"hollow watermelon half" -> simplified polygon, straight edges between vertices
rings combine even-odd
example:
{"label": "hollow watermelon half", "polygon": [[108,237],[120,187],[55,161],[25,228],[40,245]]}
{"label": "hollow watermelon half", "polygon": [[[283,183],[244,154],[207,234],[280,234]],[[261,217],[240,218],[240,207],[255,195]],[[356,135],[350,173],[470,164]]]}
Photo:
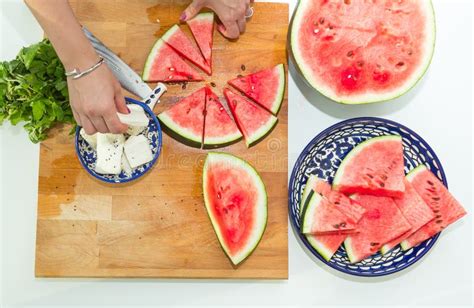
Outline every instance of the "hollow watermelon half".
{"label": "hollow watermelon half", "polygon": [[224,153],[211,153],[207,155],[203,171],[203,188],[205,205],[215,232],[224,251],[234,265],[239,264],[253,252],[262,238],[267,222],[267,196],[264,184],[256,170],[245,161],[232,155]]}
{"label": "hollow watermelon half", "polygon": [[182,99],[172,107],[158,115],[158,119],[168,128],[173,132],[182,137],[192,142],[201,144],[204,127],[204,114],[207,88],[203,87],[189,96]]}
{"label": "hollow watermelon half", "polygon": [[246,145],[249,147],[254,144],[268,134],[276,124],[278,119],[268,111],[242,96],[233,92],[228,89],[224,89],[224,94],[228,103],[235,120],[245,139]]}
{"label": "hollow watermelon half", "polygon": [[361,143],[351,150],[344,159],[336,172],[333,182],[333,189],[346,194],[360,193],[361,194],[369,194],[378,196],[401,197],[405,191],[404,182],[404,164],[402,138],[396,135],[371,138]]}
{"label": "hollow watermelon half", "polygon": [[437,177],[423,164],[414,169],[407,175],[407,179],[424,201],[434,212],[435,218],[426,224],[413,234],[401,243],[402,249],[407,250],[435,235],[451,224],[467,214],[460,203],[454,197]]}
{"label": "hollow watermelon half", "polygon": [[173,25],[161,38],[171,47],[182,57],[188,60],[200,68],[209,75],[213,74],[212,73],[210,65],[207,63],[199,51],[195,48],[190,40],[178,25]]}
{"label": "hollow watermelon half", "polygon": [[210,67],[212,67],[212,49],[213,43],[214,21],[214,14],[211,12],[207,12],[205,13],[201,13],[196,16],[192,19],[187,21],[187,23],[199,47],[204,58]]}
{"label": "hollow watermelon half", "polygon": [[143,81],[156,82],[160,81],[165,82],[196,81],[202,81],[203,79],[198,72],[190,66],[167,44],[162,39],[158,39],[151,51],[146,61],[142,77]]}
{"label": "hollow watermelon half", "polygon": [[285,71],[283,63],[272,68],[267,69],[245,76],[230,80],[228,83],[256,102],[269,111],[276,115],[280,108],[283,100],[285,88]]}
{"label": "hollow watermelon half", "polygon": [[242,135],[234,121],[229,115],[217,96],[209,87],[206,87],[206,109],[204,133],[204,140],[203,142],[205,146],[218,146],[234,142],[240,139]]}
{"label": "hollow watermelon half", "polygon": [[373,103],[392,99],[401,95],[409,90],[422,78],[430,63],[433,55],[436,35],[434,11],[430,0],[344,1],[312,0],[314,1],[299,1],[298,6],[293,16],[289,41],[291,53],[297,68],[310,86],[334,101],[349,104]]}

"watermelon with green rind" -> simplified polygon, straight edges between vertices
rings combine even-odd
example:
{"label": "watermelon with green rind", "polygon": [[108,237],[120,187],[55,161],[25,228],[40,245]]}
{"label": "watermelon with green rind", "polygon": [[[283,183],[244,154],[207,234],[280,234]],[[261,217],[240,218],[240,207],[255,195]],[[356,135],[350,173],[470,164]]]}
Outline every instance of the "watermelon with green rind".
{"label": "watermelon with green rind", "polygon": [[407,179],[424,201],[434,212],[435,218],[426,224],[413,234],[401,243],[402,249],[407,250],[432,237],[462,217],[466,215],[466,211],[458,201],[454,197],[437,177],[423,164],[414,169],[407,175]]}
{"label": "watermelon with green rind", "polygon": [[393,99],[409,91],[422,77],[428,68],[434,52],[436,32],[434,10],[430,0],[405,1],[392,0],[375,2],[369,1],[332,1],[322,0],[306,1],[300,0],[292,19],[290,32],[289,47],[295,66],[306,81],[308,85],[334,101],[347,104],[373,103]]}
{"label": "watermelon with green rind", "polygon": [[333,189],[346,194],[360,193],[358,194],[369,194],[378,196],[401,197],[404,192],[404,177],[405,179],[402,137],[397,135],[388,135],[369,139],[359,144],[349,152],[343,160],[336,172],[333,182]]}
{"label": "watermelon with green rind", "polygon": [[213,74],[209,65],[205,60],[199,51],[195,48],[190,40],[178,25],[173,25],[161,38],[171,47],[182,57],[188,60],[200,68],[209,75]]}
{"label": "watermelon with green rind", "polygon": [[214,14],[211,12],[207,12],[203,13],[200,13],[190,20],[186,21],[199,47],[204,58],[210,67],[212,66],[212,47],[213,43],[214,21]]}
{"label": "watermelon with green rind", "polygon": [[224,251],[234,265],[241,263],[253,252],[262,238],[267,222],[267,196],[264,183],[255,169],[245,161],[235,156],[229,154],[212,152],[207,155],[203,170],[203,189],[205,206],[215,232]]}
{"label": "watermelon with green rind", "polygon": [[285,88],[285,69],[283,64],[280,64],[272,68],[267,69],[245,76],[239,77],[229,81],[228,83],[260,105],[271,112],[276,115],[280,108],[283,100]]}
{"label": "watermelon with green rind", "polygon": [[224,94],[234,118],[245,139],[246,145],[249,147],[257,142],[268,134],[276,124],[278,119],[272,114],[255,103],[246,98],[227,89],[224,89]]}
{"label": "watermelon with green rind", "polygon": [[198,72],[190,66],[167,44],[160,38],[155,43],[146,61],[142,77],[143,81],[156,82],[160,81],[165,82],[196,81],[202,81],[203,79]]}

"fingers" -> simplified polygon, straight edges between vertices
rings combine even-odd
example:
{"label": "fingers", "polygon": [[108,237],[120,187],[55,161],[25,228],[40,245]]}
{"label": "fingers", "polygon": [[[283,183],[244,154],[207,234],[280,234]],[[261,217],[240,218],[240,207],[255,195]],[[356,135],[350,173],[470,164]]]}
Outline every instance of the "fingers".
{"label": "fingers", "polygon": [[203,1],[199,0],[194,0],[183,12],[180,17],[180,21],[183,22],[184,22],[191,19],[198,14],[200,10],[204,7],[204,5]]}
{"label": "fingers", "polygon": [[105,122],[107,126],[108,131],[115,134],[123,133],[127,131],[128,126],[122,123],[115,112],[111,112],[113,113],[107,113],[104,117]]}
{"label": "fingers", "polygon": [[86,134],[91,135],[95,134],[97,131],[96,129],[92,123],[89,119],[90,118],[85,117],[81,117],[82,127],[83,127]]}
{"label": "fingers", "polygon": [[239,28],[240,34],[243,34],[245,32],[246,28],[246,23],[245,19],[239,19],[237,22]]}
{"label": "fingers", "polygon": [[130,113],[130,112],[127,106],[123,95],[120,86],[117,86],[114,97],[115,103],[116,108],[119,113],[126,114]]}
{"label": "fingers", "polygon": [[236,21],[232,21],[228,22],[224,22],[223,24],[219,24],[218,27],[217,26],[219,32],[220,32],[226,37],[230,39],[236,39],[238,38],[240,34],[240,30],[238,25]]}

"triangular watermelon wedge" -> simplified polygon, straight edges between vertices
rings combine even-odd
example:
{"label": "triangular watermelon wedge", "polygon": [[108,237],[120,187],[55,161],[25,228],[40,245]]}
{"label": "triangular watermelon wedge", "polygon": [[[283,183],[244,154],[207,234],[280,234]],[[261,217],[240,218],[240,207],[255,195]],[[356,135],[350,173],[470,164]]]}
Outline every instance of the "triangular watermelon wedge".
{"label": "triangular watermelon wedge", "polygon": [[285,71],[283,63],[272,68],[267,69],[242,77],[231,80],[228,83],[259,104],[266,109],[276,115],[280,108],[283,100],[285,88]]}
{"label": "triangular watermelon wedge", "polygon": [[402,139],[399,135],[391,135],[372,138],[361,143],[351,150],[346,156],[340,165],[335,175],[333,182],[333,189],[346,194],[358,193],[379,196],[396,197],[398,198],[402,196],[405,190],[404,183],[405,176],[404,171],[404,163]]}
{"label": "triangular watermelon wedge", "polygon": [[228,89],[224,89],[224,94],[235,120],[245,139],[247,147],[249,147],[265,136],[276,124],[278,119],[269,112],[251,101],[240,95],[233,92]]}
{"label": "triangular watermelon wedge", "polygon": [[151,51],[146,61],[142,77],[143,81],[154,82],[168,82],[191,81],[202,81],[203,79],[198,72],[190,66],[167,44],[162,39],[158,39]]}
{"label": "triangular watermelon wedge", "polygon": [[239,139],[243,136],[235,123],[219,100],[216,94],[208,87],[206,87],[207,94],[206,97],[206,109],[204,133],[204,139],[203,144],[206,146],[218,146],[231,143]]}
{"label": "triangular watermelon wedge", "polygon": [[191,41],[181,29],[178,25],[173,25],[161,38],[169,45],[182,57],[188,60],[200,68],[209,75],[213,74],[212,73],[210,65],[207,63],[201,54],[193,45]]}
{"label": "triangular watermelon wedge", "polygon": [[209,67],[212,67],[212,49],[213,43],[214,21],[214,14],[211,12],[204,13],[200,13],[192,19],[187,21],[187,23],[194,37],[197,44],[198,45],[205,60],[208,63]]}
{"label": "triangular watermelon wedge", "polygon": [[438,233],[448,226],[467,214],[461,205],[447,189],[439,179],[424,165],[420,165],[407,175],[407,179],[413,186],[416,191],[424,201],[434,212],[435,218],[405,240],[400,244],[404,250],[408,250]]}
{"label": "triangular watermelon wedge", "polygon": [[204,114],[206,95],[206,88],[203,87],[189,96],[182,99],[172,107],[158,115],[158,119],[173,132],[182,137],[192,142],[201,144],[204,127]]}

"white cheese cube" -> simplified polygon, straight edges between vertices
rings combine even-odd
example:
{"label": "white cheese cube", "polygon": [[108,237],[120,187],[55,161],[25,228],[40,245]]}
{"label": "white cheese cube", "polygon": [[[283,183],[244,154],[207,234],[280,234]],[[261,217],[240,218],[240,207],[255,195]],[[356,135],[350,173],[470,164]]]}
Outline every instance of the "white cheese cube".
{"label": "white cheese cube", "polygon": [[131,136],[136,136],[143,132],[146,128],[148,126],[129,126],[127,130],[127,134],[129,134]]}
{"label": "white cheese cube", "polygon": [[131,167],[135,168],[149,162],[153,159],[153,155],[150,147],[148,139],[143,135],[139,135],[137,136],[133,136],[129,137],[124,146],[124,151],[129,162]]}
{"label": "white cheese cube", "polygon": [[94,149],[97,149],[97,133],[96,133],[92,135],[88,135],[83,128],[81,128],[80,133],[81,137]]}
{"label": "white cheese cube", "polygon": [[122,169],[125,173],[125,174],[130,175],[132,174],[132,169],[124,152],[122,155],[121,161],[121,165]]}
{"label": "white cheese cube", "polygon": [[121,174],[121,161],[125,140],[124,136],[121,134],[105,134],[97,133],[97,151],[96,172],[103,174]]}
{"label": "white cheese cube", "polygon": [[129,108],[130,112],[129,114],[125,114],[117,113],[118,116],[120,121],[124,124],[131,126],[137,126],[144,127],[148,126],[149,120],[143,109],[143,108],[138,105],[128,105],[127,107]]}

